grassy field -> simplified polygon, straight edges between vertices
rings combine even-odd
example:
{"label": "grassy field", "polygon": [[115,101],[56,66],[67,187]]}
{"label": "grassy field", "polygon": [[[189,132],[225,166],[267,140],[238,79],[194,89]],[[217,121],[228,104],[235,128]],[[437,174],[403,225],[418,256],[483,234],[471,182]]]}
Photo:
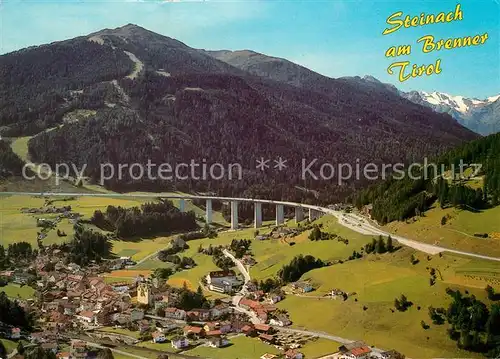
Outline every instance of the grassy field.
{"label": "grassy field", "polygon": [[[415,219],[404,222],[393,222],[385,226],[384,229],[393,233],[416,240],[449,248],[481,254],[500,257],[500,206],[482,211],[477,213],[469,211],[452,208],[441,209],[440,207],[436,206],[426,212],[424,217],[419,217]],[[486,239],[474,237],[474,233],[488,233],[491,237]],[[446,224],[441,226],[441,219],[445,216],[450,216]]]}
{"label": "grassy field", "polygon": [[[252,241],[251,252],[258,263],[250,269],[251,278],[262,279],[274,276],[284,265],[289,263],[294,257],[300,254],[310,254],[326,261],[338,259],[346,259],[355,250],[359,250],[361,246],[370,241],[371,237],[358,234],[340,226],[335,218],[331,216],[326,216],[316,221],[323,224],[323,229],[349,239],[349,245],[334,240],[328,241],[311,242],[308,238],[308,231],[292,239],[282,240],[276,240]],[[234,239],[253,239],[255,230],[250,228],[240,230],[220,232],[217,238],[213,239],[206,238],[187,242],[190,247],[179,255],[193,258],[197,264],[194,268],[175,273],[169,280],[169,284],[180,287],[185,283],[191,288],[196,289],[202,277],[210,271],[218,269],[213,262],[212,257],[197,252],[200,246],[206,248],[210,245],[227,245]],[[155,256],[138,265],[133,269],[146,271],[161,267],[165,267],[170,265],[159,261]],[[113,272],[112,276],[124,277],[127,271]],[[259,228],[259,233],[264,234],[269,232],[272,227]],[[131,245],[144,246],[146,241],[140,241]],[[294,221],[289,221],[292,226]],[[294,246],[289,244],[295,242]]]}
{"label": "grassy field", "polygon": [[224,348],[217,349],[204,346],[201,346],[185,352],[185,354],[204,358],[217,359],[251,359],[260,358],[264,353],[278,354],[279,352],[276,348],[270,345],[263,343],[259,340],[254,338],[250,338],[243,336],[239,336],[231,339],[231,345]]}
{"label": "grassy field", "polygon": [[25,285],[21,287],[21,286],[11,283],[4,287],[0,287],[0,292],[5,292],[8,297],[18,299],[30,299],[34,297],[34,293],[35,293],[34,289],[29,286]]}
{"label": "grassy field", "polygon": [[328,354],[337,352],[339,347],[339,346],[343,345],[334,341],[318,338],[314,339],[316,340],[309,341],[302,347],[298,350],[303,353],[306,358],[317,358]]}
{"label": "grassy field", "polygon": [[6,349],[8,353],[10,353],[15,349],[17,348],[18,344],[19,343],[6,339],[0,339],[1,343],[2,342]]}
{"label": "grassy field", "polygon": [[28,157],[28,142],[31,138],[31,136],[27,136],[25,137],[19,137],[12,141],[11,147],[14,153],[18,155],[19,158],[26,162],[29,158]]}
{"label": "grassy field", "polygon": [[[486,280],[477,278],[473,279],[464,277],[460,271],[469,267],[474,268],[491,269],[491,263],[448,255],[429,257],[408,248],[403,248],[394,253],[381,255],[369,255],[357,260],[351,261],[312,271],[304,275],[302,279],[311,280],[318,288],[306,297],[289,296],[277,306],[289,311],[294,327],[323,331],[351,339],[363,340],[369,344],[386,349],[396,349],[408,356],[417,358],[438,357],[475,357],[471,354],[457,349],[455,343],[448,339],[446,332],[447,325],[433,326],[428,316],[428,306],[447,307],[448,299],[445,293],[447,286],[467,291],[486,301],[484,288],[487,284]],[[394,307],[394,299],[404,294],[415,304],[406,312],[391,311]],[[333,289],[338,289],[355,294],[346,301],[329,299],[317,299]],[[438,280],[434,286],[430,286],[429,281],[430,276],[427,269],[432,267],[438,271]],[[410,263],[411,254],[415,256],[421,261],[415,265]],[[420,324],[422,320],[431,325],[430,329],[424,330]]]}

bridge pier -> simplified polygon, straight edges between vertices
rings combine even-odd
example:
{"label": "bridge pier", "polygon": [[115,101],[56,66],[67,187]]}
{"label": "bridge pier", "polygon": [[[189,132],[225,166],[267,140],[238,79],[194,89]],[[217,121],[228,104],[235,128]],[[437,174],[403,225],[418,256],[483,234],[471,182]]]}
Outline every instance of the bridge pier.
{"label": "bridge pier", "polygon": [[238,229],[238,202],[236,201],[231,201],[231,229]]}
{"label": "bridge pier", "polygon": [[255,202],[254,205],[254,228],[260,228],[262,225],[262,203],[258,202]]}
{"label": "bridge pier", "polygon": [[295,207],[295,222],[298,223],[304,220],[304,212],[302,207]]}
{"label": "bridge pier", "polygon": [[180,212],[185,212],[185,199],[182,199],[182,197],[179,201],[179,208]]}
{"label": "bridge pier", "polygon": [[212,223],[212,201],[211,199],[207,199],[206,202],[206,223],[208,224]]}
{"label": "bridge pier", "polygon": [[284,222],[284,206],[280,204],[279,204],[277,205],[276,206],[276,225],[282,225]]}
{"label": "bridge pier", "polygon": [[309,221],[311,221],[311,222],[318,218],[318,214],[316,210],[310,208],[309,211]]}

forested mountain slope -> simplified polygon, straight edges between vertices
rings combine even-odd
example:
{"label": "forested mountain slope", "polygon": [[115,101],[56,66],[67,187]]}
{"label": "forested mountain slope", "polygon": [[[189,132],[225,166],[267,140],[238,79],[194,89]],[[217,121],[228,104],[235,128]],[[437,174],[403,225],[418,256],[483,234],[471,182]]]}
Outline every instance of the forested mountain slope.
{"label": "forested mountain slope", "polygon": [[[373,204],[372,217],[383,224],[396,220],[403,220],[424,212],[438,199],[440,207],[454,206],[469,210],[476,211],[500,204],[500,134],[495,134],[471,142],[447,152],[430,162],[437,164],[437,169],[429,165],[426,170],[420,170],[419,175],[420,179],[410,179],[407,175],[403,180],[392,178],[382,183],[370,187],[355,195],[354,202],[359,208],[369,203]],[[467,185],[467,179],[482,177],[483,188],[472,188]],[[465,164],[461,171],[461,163]]]}
{"label": "forested mountain slope", "polygon": [[[362,183],[351,183],[339,187],[335,178],[326,181],[301,178],[302,158],[308,162],[317,158],[316,172],[322,163],[389,162],[408,161],[439,152],[478,136],[453,121],[448,115],[442,115],[387,92],[378,92],[343,81],[327,78],[304,68],[305,74],[300,84],[259,76],[215,58],[204,51],[191,48],[180,42],[133,25],[109,29],[82,37],[0,56],[0,73],[9,79],[0,85],[0,123],[4,126],[0,131],[5,136],[16,136],[37,133],[46,128],[59,127],[36,135],[29,143],[29,154],[33,161],[50,163],[72,162],[79,166],[87,164],[87,175],[98,182],[101,163],[174,163],[206,160],[209,165],[216,162],[224,164],[239,163],[244,169],[242,180],[134,180],[127,175],[106,181],[106,186],[118,190],[160,190],[213,191],[227,195],[249,193],[300,200],[305,196],[292,185],[322,190],[323,201],[338,201]],[[272,169],[264,173],[255,169],[256,159],[263,157],[272,160],[279,156],[287,160],[287,170],[280,172]]]}

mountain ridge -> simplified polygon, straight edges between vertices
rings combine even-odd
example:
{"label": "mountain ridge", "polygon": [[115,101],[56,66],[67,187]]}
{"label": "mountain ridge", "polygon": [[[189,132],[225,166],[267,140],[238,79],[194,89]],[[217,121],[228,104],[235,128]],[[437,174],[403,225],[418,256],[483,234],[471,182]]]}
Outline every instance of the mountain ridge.
{"label": "mountain ridge", "polygon": [[[253,52],[236,54],[257,56],[256,62],[250,62],[251,71],[236,67],[211,55],[207,51],[194,49],[181,42],[134,25],[128,25],[114,29],[105,29],[91,34],[29,50],[0,56],[0,75],[9,73],[9,81],[0,84],[0,98],[6,105],[0,109],[0,132],[7,137],[35,135],[28,143],[31,160],[54,165],[61,162],[87,165],[86,175],[95,181],[100,181],[99,164],[104,163],[175,163],[204,158],[220,163],[240,163],[245,169],[245,178],[240,181],[187,181],[134,180],[131,175],[104,181],[105,186],[118,191],[137,190],[173,190],[196,191],[217,190],[220,195],[233,195],[251,191],[249,195],[302,200],[303,192],[294,189],[295,185],[322,191],[325,201],[339,201],[362,183],[352,181],[341,186],[334,181],[317,181],[300,178],[302,159],[318,158],[332,163],[405,162],[416,160],[478,137],[447,115],[439,114],[388,91],[380,92],[343,79],[331,79],[283,59],[272,59],[264,70],[258,66],[263,61]],[[288,173],[262,173],[255,170],[255,158],[274,158],[280,156],[287,159]],[[285,71],[275,73],[275,64],[284,67]]]}
{"label": "mountain ridge", "polygon": [[307,86],[311,82],[321,83],[327,81],[345,82],[370,91],[383,91],[398,95],[413,102],[430,108],[439,113],[447,113],[467,128],[484,135],[500,131],[500,111],[490,105],[500,99],[500,95],[490,97],[485,100],[472,99],[461,96],[452,96],[445,93],[437,92],[428,93],[424,91],[411,91],[405,92],[398,89],[394,85],[382,82],[371,75],[359,76],[344,76],[336,79],[322,75],[285,59],[264,54],[249,50],[221,50],[206,52],[212,56],[244,70],[249,71],[255,75],[269,78],[296,86]]}

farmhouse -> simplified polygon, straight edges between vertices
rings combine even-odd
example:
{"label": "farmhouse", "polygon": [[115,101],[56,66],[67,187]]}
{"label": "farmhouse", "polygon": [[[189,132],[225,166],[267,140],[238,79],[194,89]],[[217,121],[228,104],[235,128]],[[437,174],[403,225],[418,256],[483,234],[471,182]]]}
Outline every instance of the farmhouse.
{"label": "farmhouse", "polygon": [[313,287],[310,283],[301,281],[299,282],[292,283],[292,287],[293,289],[303,293],[311,292],[314,288]]}
{"label": "farmhouse", "polygon": [[345,344],[338,348],[340,349],[341,355],[338,359],[362,359],[369,358],[371,350],[364,342],[359,341],[348,344]]}

